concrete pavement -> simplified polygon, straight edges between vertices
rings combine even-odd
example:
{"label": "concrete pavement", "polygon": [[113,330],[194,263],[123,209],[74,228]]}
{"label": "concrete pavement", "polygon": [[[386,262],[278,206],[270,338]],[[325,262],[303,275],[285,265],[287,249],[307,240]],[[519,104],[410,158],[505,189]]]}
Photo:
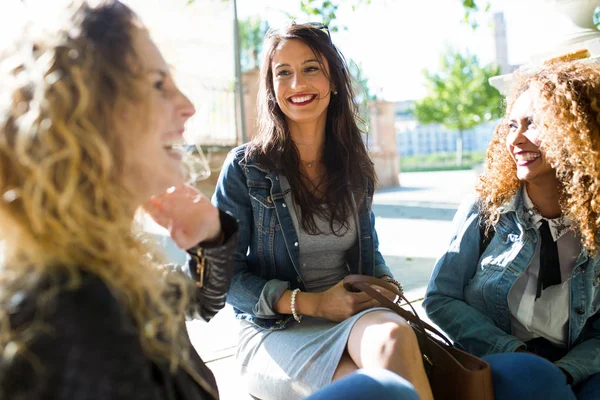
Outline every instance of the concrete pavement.
{"label": "concrete pavement", "polygon": [[452,219],[461,202],[472,195],[477,176],[473,170],[460,171],[429,172],[417,173],[405,173],[400,175],[401,188],[383,189],[375,192],[373,209],[377,219],[375,223],[380,242],[380,250],[397,280],[401,281],[410,299],[422,297],[436,259],[445,251],[452,233]]}

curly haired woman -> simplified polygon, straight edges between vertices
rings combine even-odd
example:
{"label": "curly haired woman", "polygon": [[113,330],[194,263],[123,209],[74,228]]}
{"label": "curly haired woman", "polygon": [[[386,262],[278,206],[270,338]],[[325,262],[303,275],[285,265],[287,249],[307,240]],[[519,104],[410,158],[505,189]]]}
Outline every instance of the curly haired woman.
{"label": "curly haired woman", "polygon": [[454,219],[455,231],[448,250],[437,262],[428,288],[424,306],[430,318],[451,336],[458,346],[487,360],[492,368],[497,399],[572,399],[587,400],[600,398],[600,68],[595,64],[573,62],[545,66],[534,73],[525,71],[520,73],[508,97],[506,116],[496,129],[487,154],[486,169],[476,189],[478,198],[461,207]]}
{"label": "curly haired woman", "polygon": [[[14,47],[5,51],[0,60],[2,88],[0,102],[0,228],[2,243],[0,291],[0,399],[206,399],[218,397],[213,376],[192,348],[184,324],[186,314],[209,317],[223,305],[231,274],[231,255],[236,242],[236,220],[212,206],[208,199],[183,183],[180,154],[173,150],[173,144],[181,141],[185,122],[194,112],[194,107],[178,89],[163,58],[131,10],[119,2],[111,0],[70,7],[59,29],[46,31],[26,30]],[[149,242],[135,229],[134,214],[144,203],[159,223],[171,226],[174,241],[193,256],[184,269],[161,267]]]}

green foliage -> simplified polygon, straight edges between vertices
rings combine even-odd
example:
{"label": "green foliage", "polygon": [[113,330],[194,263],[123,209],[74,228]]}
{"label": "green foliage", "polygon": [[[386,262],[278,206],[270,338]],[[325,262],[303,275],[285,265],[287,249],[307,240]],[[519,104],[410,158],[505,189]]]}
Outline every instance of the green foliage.
{"label": "green foliage", "polygon": [[486,1],[484,6],[480,9],[481,0],[462,0],[462,4],[464,9],[464,13],[463,22],[470,26],[473,30],[477,29],[479,25],[475,18],[475,14],[481,11],[486,12],[490,11],[491,5],[489,0]]}
{"label": "green foliage", "polygon": [[242,66],[242,70],[246,71],[255,68],[259,68],[259,58],[262,48],[264,37],[269,28],[268,23],[255,16],[239,21],[240,51],[240,57]]}
{"label": "green foliage", "polygon": [[489,84],[489,78],[500,74],[500,68],[494,65],[480,66],[477,56],[468,54],[464,56],[459,53],[449,50],[442,56],[440,72],[436,73],[424,72],[427,82],[428,93],[426,97],[416,102],[413,107],[413,112],[418,121],[424,124],[439,123],[449,129],[458,130],[456,161],[457,165],[462,165],[462,132],[483,123],[501,117],[503,112],[503,96]]}
{"label": "green foliage", "polygon": [[[331,31],[348,30],[346,26],[340,24],[337,18],[338,9],[342,4],[345,6],[350,6],[353,12],[360,4],[370,4],[372,0],[302,0],[300,2],[300,9],[303,14],[310,19],[313,19],[328,26]],[[287,14],[291,19],[295,19],[294,15]]]}
{"label": "green foliage", "polygon": [[468,54],[464,56],[450,50],[445,53],[442,58],[440,71],[436,73],[424,72],[427,82],[428,95],[415,103],[413,110],[414,114],[418,121],[425,124],[434,123],[440,123],[447,128],[463,131],[474,127],[480,124],[500,117],[503,112],[503,98],[499,92],[488,83],[489,78],[500,74],[500,68],[494,65],[480,66],[477,56]]}

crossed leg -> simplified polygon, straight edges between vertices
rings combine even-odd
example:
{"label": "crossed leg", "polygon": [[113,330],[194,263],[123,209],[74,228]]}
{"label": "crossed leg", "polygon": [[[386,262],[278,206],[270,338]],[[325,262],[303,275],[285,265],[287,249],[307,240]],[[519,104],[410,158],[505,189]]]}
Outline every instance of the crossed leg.
{"label": "crossed leg", "polygon": [[360,368],[383,368],[394,372],[412,383],[422,400],[431,400],[433,397],[425,371],[421,355],[416,337],[410,325],[402,318],[393,312],[381,310],[367,313],[357,320],[349,336],[347,347],[333,376],[333,381],[349,374]]}

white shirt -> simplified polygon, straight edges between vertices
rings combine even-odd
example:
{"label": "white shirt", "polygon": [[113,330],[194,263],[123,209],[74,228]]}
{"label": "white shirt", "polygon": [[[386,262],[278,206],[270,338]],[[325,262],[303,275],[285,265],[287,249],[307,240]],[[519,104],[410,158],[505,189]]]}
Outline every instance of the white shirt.
{"label": "white shirt", "polygon": [[[574,223],[566,217],[562,216],[555,219],[547,219],[553,239],[557,243],[562,280],[562,284],[549,287],[543,290],[541,296],[536,300],[537,283],[540,266],[540,252],[541,240],[537,243],[535,252],[529,266],[513,285],[508,296],[508,304],[511,315],[512,331],[513,335],[525,342],[538,337],[543,337],[558,346],[565,346],[568,338],[568,326],[570,307],[570,287],[569,282],[571,274],[581,250],[580,237],[570,228]],[[531,215],[535,228],[539,229],[543,218],[538,211],[524,189],[524,201],[527,213]]]}

